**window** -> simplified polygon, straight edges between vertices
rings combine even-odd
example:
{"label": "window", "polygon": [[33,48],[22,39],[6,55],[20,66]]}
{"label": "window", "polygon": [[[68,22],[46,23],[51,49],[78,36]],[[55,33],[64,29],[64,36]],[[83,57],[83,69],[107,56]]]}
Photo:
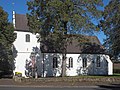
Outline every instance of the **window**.
{"label": "window", "polygon": [[83,63],[82,61],[83,65],[83,68],[87,67],[87,58],[85,56],[83,59]]}
{"label": "window", "polygon": [[73,58],[71,56],[69,59],[69,68],[72,68],[73,66]]}
{"label": "window", "polygon": [[97,56],[96,65],[98,67],[100,67],[100,56]]}
{"label": "window", "polygon": [[58,68],[58,62],[57,57],[54,57],[53,60],[53,68]]}
{"label": "window", "polygon": [[30,35],[28,34],[26,34],[26,42],[30,42]]}

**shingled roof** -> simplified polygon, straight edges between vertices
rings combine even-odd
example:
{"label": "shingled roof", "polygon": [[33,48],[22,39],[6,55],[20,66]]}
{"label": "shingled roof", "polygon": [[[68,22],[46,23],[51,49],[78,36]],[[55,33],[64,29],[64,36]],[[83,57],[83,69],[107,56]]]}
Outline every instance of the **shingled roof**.
{"label": "shingled roof", "polygon": [[21,14],[15,14],[15,30],[24,31],[29,31],[29,26],[28,28],[27,23],[28,21],[26,16]]}
{"label": "shingled roof", "polygon": [[88,41],[87,43],[83,43],[83,44],[77,40],[72,40],[72,43],[68,44],[67,48],[67,52],[70,53],[93,53],[91,54],[95,53],[93,54],[98,53],[104,53],[104,50],[100,42],[96,36],[87,36],[85,37],[89,40]]}
{"label": "shingled roof", "polygon": [[[96,36],[85,36],[86,39],[88,39],[88,42],[84,43],[79,42],[78,39],[74,38],[75,39],[71,40],[71,42],[67,44],[66,52],[68,53],[77,54],[83,53],[86,54],[84,53],[89,54],[87,53],[91,54],[95,54],[104,53],[104,51],[105,51],[103,46],[101,44],[99,40]],[[41,45],[41,51],[44,53],[62,53],[61,50],[57,49],[56,48],[52,43],[52,41],[46,40],[47,41],[43,41],[43,43]],[[59,47],[58,45],[60,44],[56,45]]]}

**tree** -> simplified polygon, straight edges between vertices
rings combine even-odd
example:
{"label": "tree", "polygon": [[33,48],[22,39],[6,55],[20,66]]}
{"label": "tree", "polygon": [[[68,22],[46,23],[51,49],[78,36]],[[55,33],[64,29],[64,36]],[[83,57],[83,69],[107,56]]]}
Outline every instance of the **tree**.
{"label": "tree", "polygon": [[[68,33],[69,34],[79,34],[77,33],[83,34],[93,32],[91,31],[96,30],[96,26],[92,22],[94,18],[99,19],[101,16],[101,12],[98,7],[99,5],[99,7],[103,6],[102,0],[31,0],[27,2],[29,12],[27,15],[28,19],[28,23],[30,30],[34,33],[39,33],[40,35],[40,40],[42,41],[46,41],[46,40],[50,42],[51,39],[49,38],[52,38],[52,43],[56,52],[57,50],[63,54],[62,67],[62,76],[65,76],[66,60],[66,49],[68,42],[72,38],[72,35],[70,35],[71,37],[69,37]],[[81,41],[85,41],[82,39],[82,35],[81,38],[78,39]],[[42,42],[43,44],[46,42]]]}
{"label": "tree", "polygon": [[103,14],[104,19],[101,21],[101,25],[99,25],[103,28],[102,29],[106,35],[107,37],[104,44],[105,44],[105,45],[108,49],[109,53],[116,57],[120,54],[120,45],[119,47],[120,43],[120,23],[119,25],[120,21],[120,0],[110,0],[109,4],[106,6]]}
{"label": "tree", "polygon": [[0,9],[0,71],[6,72],[7,73],[10,69],[12,71],[13,70],[14,60],[12,53],[12,46],[14,41],[16,37],[14,31],[13,25],[12,24],[8,22],[8,15],[2,8],[1,6]]}

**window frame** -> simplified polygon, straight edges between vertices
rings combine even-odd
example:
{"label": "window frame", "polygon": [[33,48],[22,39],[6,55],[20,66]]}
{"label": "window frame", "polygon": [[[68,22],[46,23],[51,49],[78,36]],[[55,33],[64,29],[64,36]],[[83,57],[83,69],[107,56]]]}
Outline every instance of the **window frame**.
{"label": "window frame", "polygon": [[26,34],[25,37],[26,35],[25,40],[26,38],[26,42],[30,42],[30,34]]}
{"label": "window frame", "polygon": [[87,58],[85,56],[82,60],[82,64],[83,68],[86,68],[87,66]]}
{"label": "window frame", "polygon": [[69,59],[69,68],[73,68],[73,58],[71,56]]}
{"label": "window frame", "polygon": [[101,67],[101,63],[100,56],[97,56],[96,61],[96,67]]}
{"label": "window frame", "polygon": [[57,57],[53,57],[53,68],[58,68],[58,58]]}

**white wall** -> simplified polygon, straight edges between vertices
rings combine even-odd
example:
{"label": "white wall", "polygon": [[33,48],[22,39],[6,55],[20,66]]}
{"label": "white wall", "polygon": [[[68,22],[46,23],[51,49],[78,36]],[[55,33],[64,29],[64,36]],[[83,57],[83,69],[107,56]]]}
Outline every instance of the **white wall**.
{"label": "white wall", "polygon": [[26,62],[25,64],[26,60],[26,59],[31,60],[29,59],[30,53],[18,53],[18,55],[15,59],[15,68],[14,73],[17,72],[21,72],[23,77],[24,75],[25,77],[25,66]]}
{"label": "white wall", "polygon": [[[108,55],[100,54],[67,54],[67,57],[73,57],[73,62],[74,60],[73,67],[74,68],[67,68],[67,75],[69,76],[82,75],[86,74],[87,75],[111,75],[113,74],[112,69],[113,71],[113,66],[111,61]],[[87,58],[87,67],[85,68],[84,69],[82,65],[83,65],[82,59],[85,57]],[[97,57],[98,56],[100,56],[100,67],[97,67],[97,61],[96,63]]]}
{"label": "white wall", "polygon": [[[32,52],[33,48],[34,47],[38,47],[38,49],[40,45],[41,44],[37,43],[37,40],[36,35],[33,34],[29,32],[15,31],[16,34],[17,32],[17,38],[14,43],[13,43],[17,51],[18,49],[18,52]],[[30,42],[26,42],[25,38],[26,39],[25,35],[28,34],[30,35]]]}
{"label": "white wall", "polygon": [[[34,47],[36,50],[40,48],[40,45],[37,41],[36,35],[33,34],[29,32],[15,31],[16,34],[17,32],[17,37],[14,43],[13,44],[17,52],[16,53],[17,56],[15,58],[15,67],[16,67],[14,71],[14,73],[17,72],[21,72],[24,77],[25,75],[25,63],[26,59],[29,60],[30,60],[30,55],[33,50]],[[26,42],[26,34],[29,34],[30,36],[30,42]]]}
{"label": "white wall", "polygon": [[110,62],[108,64],[108,75],[113,75],[113,65],[112,61],[111,61],[109,56],[107,55],[103,55],[104,59],[108,61],[106,62]]}
{"label": "white wall", "polygon": [[[62,60],[61,62],[62,58],[61,60],[62,56],[61,54],[51,53],[44,53],[44,71],[45,69],[44,73],[44,77],[49,76],[60,76],[61,74],[61,70]],[[58,59],[58,68],[53,68],[53,57],[57,57]],[[41,60],[43,60],[42,58]],[[42,66],[42,68],[43,68],[43,67]]]}
{"label": "white wall", "polygon": [[[108,58],[107,60],[106,56],[108,57],[107,55],[99,54],[67,54],[66,67],[66,75],[69,76],[87,75],[106,75],[110,75],[109,73],[111,72],[111,76],[112,74],[112,64],[110,59]],[[60,54],[45,53],[45,61],[44,65],[45,63],[44,69],[45,67],[46,76],[59,76],[61,75],[61,71],[62,55]],[[56,57],[56,55],[59,59],[59,67],[57,68],[53,68],[53,57]],[[68,66],[69,60],[68,61],[69,57],[72,57],[73,59],[73,68],[69,68]],[[87,59],[87,67],[85,68],[83,68],[82,59],[84,57],[88,58]],[[100,56],[100,67],[97,67],[96,64],[96,60],[97,56]]]}

